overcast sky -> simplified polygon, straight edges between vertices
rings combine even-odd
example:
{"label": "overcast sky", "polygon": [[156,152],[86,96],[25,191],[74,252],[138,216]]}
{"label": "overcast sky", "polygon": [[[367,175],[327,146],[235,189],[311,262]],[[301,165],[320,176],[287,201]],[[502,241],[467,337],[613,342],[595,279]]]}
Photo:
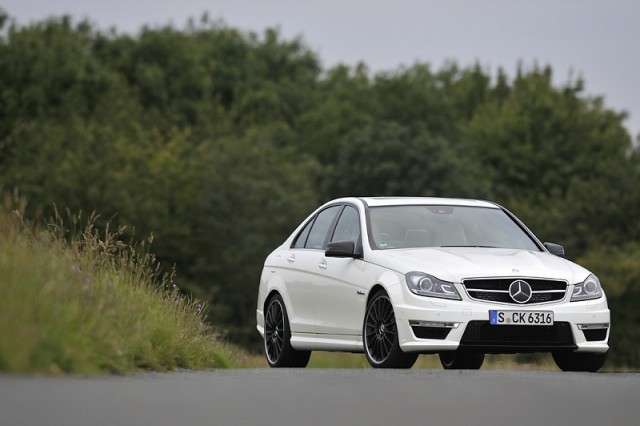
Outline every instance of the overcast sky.
{"label": "overcast sky", "polygon": [[571,75],[585,78],[587,94],[604,96],[606,106],[618,111],[626,110],[630,114],[625,123],[634,137],[640,133],[640,0],[325,0],[319,1],[283,0],[2,0],[0,4],[18,23],[24,24],[53,15],[69,14],[76,19],[87,18],[103,30],[114,26],[121,32],[136,33],[145,24],[156,26],[170,23],[182,28],[189,17],[198,18],[206,11],[211,19],[223,19],[229,26],[261,33],[265,28],[277,26],[286,38],[302,36],[308,46],[318,54],[326,68],[341,61],[351,65],[363,60],[373,71],[390,70],[419,61],[431,63],[437,69],[448,60],[454,60],[464,67],[477,61],[492,73],[502,66],[509,75],[514,75],[519,60],[526,66],[551,64],[557,85],[566,82]]}

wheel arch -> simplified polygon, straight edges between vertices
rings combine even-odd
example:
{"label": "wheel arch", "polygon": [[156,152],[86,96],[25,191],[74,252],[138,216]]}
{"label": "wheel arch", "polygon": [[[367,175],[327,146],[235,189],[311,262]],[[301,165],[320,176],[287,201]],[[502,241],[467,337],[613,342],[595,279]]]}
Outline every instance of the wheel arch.
{"label": "wheel arch", "polygon": [[286,308],[288,312],[291,312],[291,304],[286,291],[285,283],[280,275],[276,274],[272,274],[268,276],[263,276],[263,280],[261,283],[261,291],[264,298],[259,300],[259,307],[263,312],[268,302],[277,294],[283,299]]}
{"label": "wheel arch", "polygon": [[285,309],[290,313],[290,304],[285,292],[281,291],[284,289],[284,284],[280,277],[272,275],[263,274],[261,280],[256,309],[257,328],[260,334],[264,337],[264,327],[265,311],[268,303],[277,293],[283,300]]}
{"label": "wheel arch", "polygon": [[378,292],[382,291],[385,292],[388,296],[388,292],[387,290],[382,284],[378,283],[376,283],[370,290],[368,295],[367,297],[366,306],[368,306],[372,299]]}
{"label": "wheel arch", "polygon": [[[277,295],[284,299],[282,295],[278,290],[279,289],[272,288],[267,294],[264,300],[263,307],[262,305],[263,311],[265,310],[267,305],[271,300],[271,299]],[[285,303],[285,308],[286,306],[286,301]]]}

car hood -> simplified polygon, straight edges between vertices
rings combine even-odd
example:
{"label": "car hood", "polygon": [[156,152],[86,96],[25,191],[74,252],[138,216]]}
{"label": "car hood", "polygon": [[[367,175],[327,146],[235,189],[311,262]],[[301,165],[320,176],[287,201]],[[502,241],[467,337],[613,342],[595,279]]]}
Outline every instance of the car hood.
{"label": "car hood", "polygon": [[440,279],[451,282],[459,282],[467,278],[498,277],[518,277],[543,278],[565,280],[571,284],[581,282],[589,275],[589,271],[565,259],[546,252],[536,252],[525,250],[493,248],[459,247],[453,248],[435,248],[376,250],[371,253],[371,261],[386,268],[394,270],[402,274],[412,271],[421,271],[432,275]]}

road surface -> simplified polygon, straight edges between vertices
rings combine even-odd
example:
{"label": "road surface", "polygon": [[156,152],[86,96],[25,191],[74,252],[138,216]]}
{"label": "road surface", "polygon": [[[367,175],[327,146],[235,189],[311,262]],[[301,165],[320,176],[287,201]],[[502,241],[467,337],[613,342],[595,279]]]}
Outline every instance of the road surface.
{"label": "road surface", "polygon": [[32,377],[0,375],[0,426],[37,425],[59,426],[170,425],[248,425],[275,426],[298,425],[304,426],[327,425],[502,425],[630,425],[640,423],[640,374],[590,374],[525,371],[455,371],[433,370],[385,371],[366,369],[340,370],[319,369],[291,370],[254,369],[146,374],[123,377]]}

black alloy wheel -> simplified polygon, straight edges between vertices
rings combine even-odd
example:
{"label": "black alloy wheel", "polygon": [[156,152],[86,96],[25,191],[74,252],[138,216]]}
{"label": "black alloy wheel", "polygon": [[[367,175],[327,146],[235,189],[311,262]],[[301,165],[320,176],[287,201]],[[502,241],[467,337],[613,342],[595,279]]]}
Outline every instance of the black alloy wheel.
{"label": "black alloy wheel", "polygon": [[458,351],[440,352],[439,357],[443,368],[449,370],[449,369],[474,370],[480,369],[484,361],[485,355],[484,353],[478,353],[459,350]]}
{"label": "black alloy wheel", "polygon": [[392,304],[387,294],[383,291],[379,291],[372,298],[367,306],[363,330],[363,339],[365,347],[365,354],[371,366],[375,368],[411,368],[418,357],[418,353],[411,352],[407,353],[403,352],[399,345],[397,326]]}
{"label": "black alloy wheel", "polygon": [[290,344],[291,334],[286,309],[283,301],[280,295],[276,294],[269,300],[265,306],[264,342],[265,354],[268,364],[272,367],[280,367],[303,368],[307,366],[311,353],[310,351],[303,351],[295,350]]}

